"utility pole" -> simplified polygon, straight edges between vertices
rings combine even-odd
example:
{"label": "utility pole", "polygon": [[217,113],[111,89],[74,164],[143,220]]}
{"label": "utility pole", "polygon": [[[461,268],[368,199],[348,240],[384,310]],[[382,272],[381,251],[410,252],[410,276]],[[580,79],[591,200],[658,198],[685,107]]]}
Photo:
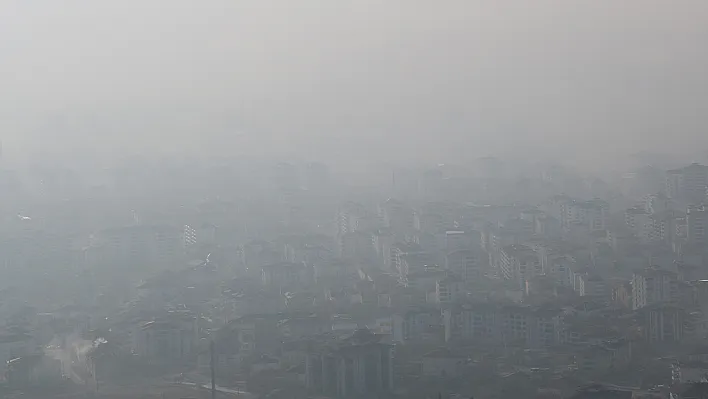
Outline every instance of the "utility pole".
{"label": "utility pole", "polygon": [[216,395],[215,372],[215,350],[214,339],[210,340],[210,362],[211,384],[211,399],[216,399]]}

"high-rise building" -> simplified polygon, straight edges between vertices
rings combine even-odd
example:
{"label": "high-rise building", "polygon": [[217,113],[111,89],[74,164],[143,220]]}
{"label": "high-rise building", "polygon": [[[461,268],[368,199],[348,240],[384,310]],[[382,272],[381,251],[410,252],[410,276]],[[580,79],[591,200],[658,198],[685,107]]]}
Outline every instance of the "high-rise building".
{"label": "high-rise building", "polygon": [[355,331],[351,337],[333,342],[322,342],[309,352],[306,359],[306,385],[309,390],[321,393],[331,397],[373,397],[393,390],[393,346],[380,342],[381,337],[372,333],[367,329],[360,329]]}
{"label": "high-rise building", "polygon": [[595,199],[594,200],[584,201],[573,201],[566,206],[566,210],[567,212],[565,216],[566,227],[571,224],[578,224],[585,225],[592,231],[601,231],[606,229],[607,227],[609,211],[609,204],[603,200]]}
{"label": "high-rise building", "polygon": [[499,263],[501,274],[506,280],[518,281],[520,288],[524,285],[526,280],[537,275],[543,274],[542,267],[538,254],[530,247],[523,245],[510,245],[502,248],[500,255],[500,261]]}
{"label": "high-rise building", "polygon": [[677,199],[682,197],[683,181],[683,174],[681,169],[674,169],[666,172],[666,177],[665,192],[668,198]]}
{"label": "high-rise building", "polygon": [[645,334],[645,338],[650,342],[680,342],[686,334],[688,318],[686,310],[675,306],[657,305],[645,308],[641,313],[644,319],[644,323],[643,330]]}
{"label": "high-rise building", "polygon": [[703,165],[696,163],[686,166],[686,167],[667,171],[666,176],[666,195],[670,198],[684,200],[694,204],[702,203],[706,198],[706,188],[708,185],[708,166]]}
{"label": "high-rise building", "polygon": [[632,292],[633,308],[636,310],[654,304],[676,304],[679,298],[678,283],[678,279],[676,273],[670,271],[651,268],[634,273],[632,280]]}
{"label": "high-rise building", "polygon": [[449,342],[461,339],[473,339],[477,341],[502,344],[521,344],[532,348],[548,347],[558,342],[561,324],[560,317],[557,312],[546,309],[538,309],[521,305],[501,305],[486,303],[456,306],[442,311],[445,340]]}
{"label": "high-rise building", "polygon": [[630,208],[625,211],[625,223],[634,234],[636,236],[643,242],[649,241],[653,226],[650,216],[652,215],[643,208],[635,207],[634,208]]}
{"label": "high-rise building", "polygon": [[644,208],[649,214],[661,213],[672,209],[672,201],[663,193],[659,193],[657,194],[653,194],[647,195],[643,198],[644,204]]}
{"label": "high-rise building", "polygon": [[447,276],[436,281],[435,300],[439,303],[443,304],[456,303],[464,297],[465,291],[463,281],[458,276],[452,275],[447,275]]}
{"label": "high-rise building", "polygon": [[654,242],[659,242],[661,241],[671,243],[675,236],[675,223],[676,217],[673,212],[669,211],[658,213],[650,215],[651,230],[649,238],[649,241]]}
{"label": "high-rise building", "polygon": [[216,237],[216,232],[217,228],[214,224],[204,223],[200,225],[184,225],[184,241],[186,248],[197,244],[214,244]]}
{"label": "high-rise building", "polygon": [[690,243],[695,244],[705,244],[708,240],[708,210],[703,204],[698,206],[689,206],[686,217],[687,223],[687,238]]}
{"label": "high-rise building", "polygon": [[445,269],[454,273],[464,282],[469,282],[479,278],[484,274],[488,261],[488,257],[479,249],[474,250],[470,249],[460,249],[462,250],[453,251],[448,253],[445,258]]}
{"label": "high-rise building", "polygon": [[586,201],[580,201],[564,195],[556,195],[549,202],[542,207],[545,212],[559,221],[561,225],[564,229],[568,229],[572,225],[581,225],[592,231],[601,231],[607,228],[609,213],[609,204],[605,201],[599,199],[595,199]]}

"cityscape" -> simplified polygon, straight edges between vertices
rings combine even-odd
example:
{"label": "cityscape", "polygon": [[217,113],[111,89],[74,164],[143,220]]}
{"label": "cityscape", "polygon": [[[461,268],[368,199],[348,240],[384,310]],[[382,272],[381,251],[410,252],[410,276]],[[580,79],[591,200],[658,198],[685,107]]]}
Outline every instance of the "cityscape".
{"label": "cityscape", "polygon": [[[182,389],[192,395],[235,397],[575,398],[602,397],[694,398],[683,393],[708,386],[708,270],[706,266],[708,167],[697,162],[665,171],[647,164],[603,180],[559,165],[536,164],[516,170],[501,158],[484,157],[465,167],[441,164],[425,168],[372,167],[369,186],[356,186],[323,163],[279,163],[245,166],[222,161],[209,165],[164,161],[142,176],[131,172],[140,159],[94,174],[93,181],[62,167],[27,170],[3,169],[2,271],[0,357],[5,359],[2,388],[9,399],[13,392],[61,392],[65,395],[116,395],[130,389],[133,395]],[[201,189],[183,191],[184,185]]]}
{"label": "cityscape", "polygon": [[0,0],[0,399],[708,399],[708,0],[425,0]]}

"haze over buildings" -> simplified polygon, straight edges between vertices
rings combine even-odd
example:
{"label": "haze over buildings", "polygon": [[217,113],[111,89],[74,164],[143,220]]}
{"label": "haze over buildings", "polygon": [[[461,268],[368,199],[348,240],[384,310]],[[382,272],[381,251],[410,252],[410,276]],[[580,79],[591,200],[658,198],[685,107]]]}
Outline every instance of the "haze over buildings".
{"label": "haze over buildings", "polygon": [[[547,0],[530,2],[450,1],[444,4],[400,1],[333,2],[321,0],[286,1],[173,0],[80,2],[32,2],[11,0],[4,2],[0,25],[2,59],[0,81],[3,90],[0,125],[6,146],[47,153],[80,150],[109,154],[165,152],[250,156],[266,153],[355,163],[365,155],[380,161],[463,161],[471,156],[502,155],[525,159],[546,158],[571,160],[587,168],[613,164],[638,151],[677,153],[705,146],[706,69],[708,57],[703,49],[707,36],[708,5],[700,0],[673,2],[649,0],[574,2]],[[690,161],[705,156],[692,152]],[[51,138],[51,149],[41,146]]]}
{"label": "haze over buildings", "polygon": [[690,399],[708,396],[708,114],[708,52],[708,4],[703,0],[486,1],[320,0],[148,0],[54,1],[4,0],[0,12],[0,398],[115,398],[412,399],[621,398]]}

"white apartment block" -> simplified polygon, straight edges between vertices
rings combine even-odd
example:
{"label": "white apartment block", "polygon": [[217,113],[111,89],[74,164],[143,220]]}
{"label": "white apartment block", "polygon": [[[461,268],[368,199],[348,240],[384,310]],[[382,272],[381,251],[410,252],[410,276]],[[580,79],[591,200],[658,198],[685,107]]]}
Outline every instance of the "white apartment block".
{"label": "white apartment block", "polygon": [[686,219],[687,223],[687,237],[689,242],[695,244],[704,244],[708,242],[708,208],[704,205],[700,205],[696,206],[690,206],[687,211]]}
{"label": "white apartment block", "polygon": [[658,213],[650,215],[651,230],[649,240],[651,242],[671,242],[675,235],[675,222],[676,218],[671,210],[666,212]]}
{"label": "white apartment block", "polygon": [[632,293],[633,309],[638,309],[655,304],[674,304],[678,302],[679,295],[677,275],[670,271],[655,269],[646,269],[634,274],[632,280]]}
{"label": "white apartment block", "polygon": [[214,244],[216,240],[216,232],[217,228],[214,224],[204,223],[200,225],[184,225],[184,242],[187,247],[199,244]]}
{"label": "white apartment block", "polygon": [[389,251],[390,255],[390,259],[388,263],[390,264],[389,270],[396,272],[400,274],[404,267],[404,258],[406,255],[417,254],[424,254],[425,252],[421,249],[419,245],[411,243],[405,243],[399,242],[392,245]]}
{"label": "white apartment block", "polygon": [[538,255],[534,250],[527,246],[523,245],[512,245],[504,247],[501,251],[499,264],[501,275],[504,279],[518,281],[521,288],[524,282],[534,276],[543,274],[543,269]]}

